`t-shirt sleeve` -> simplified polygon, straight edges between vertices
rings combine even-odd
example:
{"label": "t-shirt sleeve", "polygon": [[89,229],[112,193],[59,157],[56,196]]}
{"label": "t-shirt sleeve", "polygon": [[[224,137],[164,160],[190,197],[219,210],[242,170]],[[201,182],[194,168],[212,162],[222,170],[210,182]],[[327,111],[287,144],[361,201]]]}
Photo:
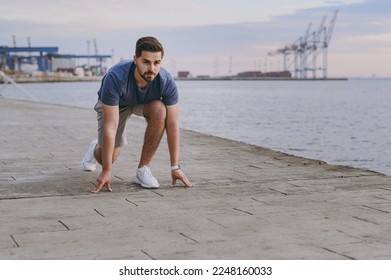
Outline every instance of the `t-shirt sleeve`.
{"label": "t-shirt sleeve", "polygon": [[168,106],[177,104],[178,102],[178,90],[175,82],[172,78],[168,78],[166,83],[164,86],[163,93],[164,91],[163,100],[164,104]]}
{"label": "t-shirt sleeve", "polygon": [[112,106],[119,105],[120,93],[121,93],[120,86],[116,78],[113,74],[109,72],[103,79],[100,91],[100,100],[101,100],[103,104],[110,105]]}

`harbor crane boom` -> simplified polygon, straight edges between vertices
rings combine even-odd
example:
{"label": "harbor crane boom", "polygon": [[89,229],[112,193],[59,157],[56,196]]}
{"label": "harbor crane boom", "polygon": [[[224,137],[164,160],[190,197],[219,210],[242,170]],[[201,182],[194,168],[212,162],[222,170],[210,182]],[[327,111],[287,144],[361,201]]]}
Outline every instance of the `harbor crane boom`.
{"label": "harbor crane boom", "polygon": [[93,41],[94,47],[94,51],[95,55],[98,55],[98,49],[96,40],[94,37]]}
{"label": "harbor crane boom", "polygon": [[[338,13],[336,9],[328,27],[325,26],[326,16],[323,17],[317,30],[311,31],[312,23],[309,24],[303,37],[298,38],[294,43],[285,45],[284,47],[268,53],[269,56],[278,54],[282,54],[284,59],[284,71],[289,71],[293,62],[294,64],[293,70],[295,78],[307,78],[308,70],[313,72],[312,78],[315,79],[317,70],[323,70],[323,78],[327,78],[327,63],[328,49]],[[318,56],[323,49],[323,67],[317,67],[317,62]],[[288,65],[287,61],[290,54],[293,54],[293,58]]]}
{"label": "harbor crane boom", "polygon": [[326,79],[327,77],[327,70],[328,64],[327,66],[328,58],[328,47],[330,43],[331,38],[335,24],[338,13],[338,10],[336,10],[330,22],[329,27],[324,29],[324,36],[323,55],[323,78]]}

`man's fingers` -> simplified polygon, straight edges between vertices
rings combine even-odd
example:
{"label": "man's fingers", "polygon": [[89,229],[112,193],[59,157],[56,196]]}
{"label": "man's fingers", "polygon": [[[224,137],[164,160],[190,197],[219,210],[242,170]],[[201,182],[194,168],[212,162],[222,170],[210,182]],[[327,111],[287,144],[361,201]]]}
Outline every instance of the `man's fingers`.
{"label": "man's fingers", "polygon": [[192,187],[192,186],[190,182],[186,176],[184,176],[181,180],[185,185],[187,187]]}
{"label": "man's fingers", "polygon": [[105,184],[109,192],[112,192],[112,187],[111,189],[110,183],[104,184],[102,183],[100,183],[90,192],[94,193],[98,193]]}
{"label": "man's fingers", "polygon": [[100,191],[104,184],[101,180],[101,182],[98,181],[98,183],[96,187],[90,192],[94,193],[98,193]]}
{"label": "man's fingers", "polygon": [[178,180],[182,181],[183,184],[187,187],[192,187],[191,183],[190,182],[187,178],[185,174],[180,170],[178,170],[178,171],[172,174],[172,187],[175,187],[176,185],[176,181]]}
{"label": "man's fingers", "polygon": [[111,172],[109,171],[105,171],[103,170],[97,179],[97,183],[95,188],[90,192],[94,193],[98,193],[104,186],[106,186],[108,191],[112,193],[112,189],[110,184],[111,176]]}
{"label": "man's fingers", "polygon": [[180,172],[179,176],[178,177],[179,180],[181,180],[183,184],[187,187],[192,187],[192,186],[186,175],[185,176],[184,172]]}
{"label": "man's fingers", "polygon": [[99,179],[96,181],[98,182],[96,187],[90,192],[94,193],[98,193],[101,190],[103,186],[106,186],[108,191],[111,192],[112,192],[112,187],[111,189],[110,181],[106,182],[103,181]]}
{"label": "man's fingers", "polygon": [[172,182],[171,186],[174,187],[176,186],[176,183],[177,179],[176,178],[172,178]]}
{"label": "man's fingers", "polygon": [[112,189],[110,185],[110,183],[109,181],[106,185],[107,188],[109,192],[112,192]]}

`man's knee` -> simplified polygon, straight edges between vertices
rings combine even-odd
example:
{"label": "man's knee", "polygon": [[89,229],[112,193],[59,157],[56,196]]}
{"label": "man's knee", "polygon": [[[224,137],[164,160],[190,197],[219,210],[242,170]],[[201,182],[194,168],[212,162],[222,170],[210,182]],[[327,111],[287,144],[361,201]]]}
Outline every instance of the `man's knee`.
{"label": "man's knee", "polygon": [[94,156],[96,160],[97,160],[99,164],[102,164],[102,150],[100,146],[99,145],[99,144],[95,147],[94,152]]}
{"label": "man's knee", "polygon": [[[102,165],[102,148],[98,145],[97,145],[94,151],[94,156],[98,163]],[[112,161],[114,163],[118,157],[120,153],[121,148],[119,147],[115,147],[113,152]]]}
{"label": "man's knee", "polygon": [[165,121],[167,113],[165,104],[160,100],[154,100],[144,105],[144,115],[147,120],[160,120]]}

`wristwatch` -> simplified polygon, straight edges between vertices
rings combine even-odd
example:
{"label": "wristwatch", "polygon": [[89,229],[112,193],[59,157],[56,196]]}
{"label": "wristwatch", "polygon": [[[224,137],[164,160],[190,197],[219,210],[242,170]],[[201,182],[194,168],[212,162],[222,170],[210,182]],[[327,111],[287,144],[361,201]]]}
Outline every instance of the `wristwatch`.
{"label": "wristwatch", "polygon": [[171,171],[178,170],[180,169],[180,165],[178,163],[177,165],[171,166]]}

